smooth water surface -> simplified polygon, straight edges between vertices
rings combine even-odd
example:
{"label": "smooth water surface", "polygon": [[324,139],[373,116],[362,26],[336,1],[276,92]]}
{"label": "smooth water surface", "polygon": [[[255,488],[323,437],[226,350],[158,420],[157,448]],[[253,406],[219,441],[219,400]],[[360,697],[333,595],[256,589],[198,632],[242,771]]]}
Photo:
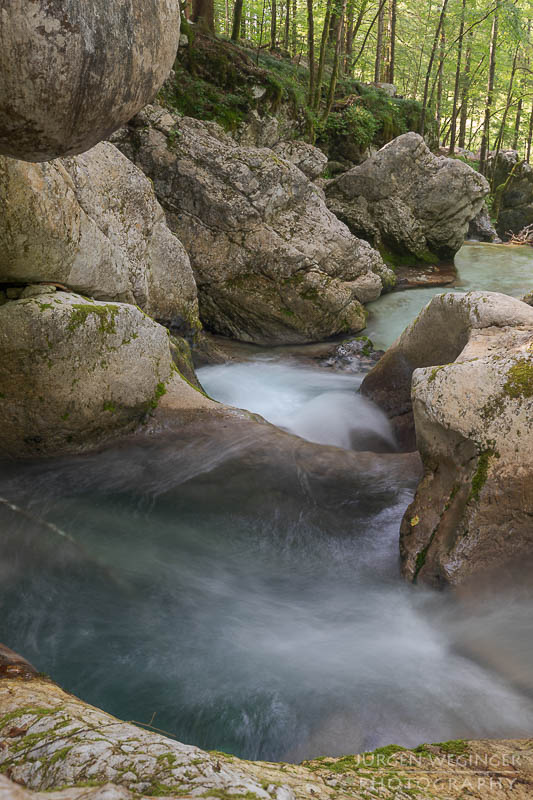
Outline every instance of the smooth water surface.
{"label": "smooth water surface", "polygon": [[456,256],[455,261],[458,272],[458,279],[454,286],[411,289],[389,293],[367,306],[369,313],[367,327],[364,332],[373,342],[376,349],[385,349],[389,347],[432,297],[443,292],[480,290],[500,292],[517,297],[521,297],[533,288],[533,248],[525,246],[490,245],[479,243],[467,243]]}

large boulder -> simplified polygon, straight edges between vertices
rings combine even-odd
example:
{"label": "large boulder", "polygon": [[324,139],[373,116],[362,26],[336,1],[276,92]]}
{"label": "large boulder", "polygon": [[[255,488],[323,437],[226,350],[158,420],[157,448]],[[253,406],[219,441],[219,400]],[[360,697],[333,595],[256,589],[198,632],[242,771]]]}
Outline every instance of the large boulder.
{"label": "large boulder", "polygon": [[55,282],[94,298],[138,304],[146,313],[183,333],[195,331],[199,326],[196,287],[188,256],[180,242],[167,227],[163,210],[157,201],[150,180],[111,144],[101,143],[83,155],[40,164],[32,164],[0,156],[0,283],[26,283]]}
{"label": "large boulder", "polygon": [[479,213],[490,188],[485,178],[461,161],[433,155],[426,145],[422,137],[415,133],[408,133],[396,138],[367,160],[330,182],[326,188],[327,202],[330,209],[345,222],[356,236],[361,236],[378,248],[390,263],[415,266],[421,262],[445,261],[452,259],[463,243],[470,222]]}
{"label": "large boulder", "polygon": [[531,309],[521,301],[506,295],[488,292],[470,292],[465,294],[451,292],[435,296],[386,352],[379,362],[365,378],[361,386],[361,392],[385,411],[391,422],[401,449],[405,451],[414,450],[417,445],[411,397],[411,380],[415,369],[449,364],[458,357],[467,343],[472,331],[493,327],[513,326],[527,324],[531,321]]}
{"label": "large boulder", "polygon": [[157,406],[159,399],[166,391],[166,384],[175,375],[170,349],[168,332],[133,305],[92,301],[78,295],[62,292],[51,292],[5,302],[0,307],[0,454],[16,456],[88,449],[115,435],[132,430]]}
{"label": "large boulder", "polygon": [[478,215],[470,221],[466,239],[482,242],[495,243],[502,243],[490,217],[486,204],[485,203]]}
{"label": "large boulder", "polygon": [[502,151],[488,160],[488,172],[493,178],[497,202],[499,206],[498,217],[496,225],[499,236],[503,239],[509,239],[510,235],[518,233],[526,227],[533,224],[533,169],[530,164],[520,160],[517,151]]}
{"label": "large boulder", "polygon": [[435,297],[390,349],[364,381],[364,392],[389,409],[411,417],[411,395],[417,444],[424,461],[425,475],[401,525],[401,549],[403,572],[408,579],[437,585],[459,584],[477,572],[502,566],[507,562],[533,555],[533,388],[533,309],[519,300],[498,293],[474,292],[466,294],[452,293]]}
{"label": "large boulder", "polygon": [[182,241],[190,257],[198,287],[201,319],[210,330],[232,337],[262,344],[319,340],[341,332],[361,330],[365,325],[364,303],[376,298],[395,280],[377,252],[354,236],[326,207],[319,190],[297,168],[267,148],[258,149],[239,146],[217,124],[173,116],[161,109],[150,106],[113,140],[153,180],[156,193],[166,211],[168,223]]}
{"label": "large boulder", "polygon": [[42,161],[87,150],[106,137],[152,100],[171,68],[177,51],[180,29],[180,5],[173,0],[45,0],[0,0],[0,153],[31,161]]}
{"label": "large boulder", "polygon": [[322,175],[326,168],[327,160],[327,156],[318,148],[306,142],[299,140],[285,141],[277,143],[272,149],[283,158],[298,167],[310,180],[314,180]]}

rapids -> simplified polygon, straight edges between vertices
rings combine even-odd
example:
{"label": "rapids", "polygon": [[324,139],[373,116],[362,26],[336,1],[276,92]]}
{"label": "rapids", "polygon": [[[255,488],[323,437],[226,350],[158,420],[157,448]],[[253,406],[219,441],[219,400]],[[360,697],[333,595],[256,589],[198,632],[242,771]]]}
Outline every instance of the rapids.
{"label": "rapids", "polygon": [[[200,371],[203,382],[216,397],[262,414],[277,425],[310,440],[352,448],[352,452],[308,443],[280,434],[272,446],[268,425],[153,436],[83,456],[0,465],[0,640],[23,654],[67,689],[123,718],[152,724],[186,742],[251,758],[292,760],[366,750],[393,742],[412,747],[422,742],[469,737],[531,736],[533,725],[533,640],[530,634],[533,595],[526,576],[517,575],[494,597],[489,586],[455,597],[408,585],[399,576],[398,529],[418,479],[416,465],[397,453],[357,453],[379,440],[378,450],[394,450],[385,419],[355,393],[362,377],[311,368],[286,355],[270,351],[237,363]],[[463,287],[481,284],[519,294],[526,287],[526,264],[519,251],[468,245],[458,258]],[[412,290],[383,298],[373,308],[389,338],[401,315],[403,328],[427,290]],[[510,253],[504,277],[491,274],[503,265],[492,253]],[[478,260],[488,252],[483,273]]]}

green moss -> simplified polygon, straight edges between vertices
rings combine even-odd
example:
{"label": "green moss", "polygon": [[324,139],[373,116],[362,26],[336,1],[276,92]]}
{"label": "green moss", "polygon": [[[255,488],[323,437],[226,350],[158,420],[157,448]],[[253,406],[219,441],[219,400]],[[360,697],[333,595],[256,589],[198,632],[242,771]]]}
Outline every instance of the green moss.
{"label": "green moss", "polygon": [[526,358],[521,358],[511,367],[507,373],[507,380],[503,388],[506,395],[514,399],[533,397],[533,364],[531,360]]}
{"label": "green moss", "polygon": [[0,730],[11,721],[27,715],[35,716],[39,719],[45,716],[55,714],[62,710],[62,707],[49,708],[37,707],[33,707],[25,707],[8,713],[1,718],[0,719]]}
{"label": "green moss", "polygon": [[103,410],[111,413],[115,413],[116,411],[116,404],[111,401],[105,401],[103,405]]}
{"label": "green moss", "polygon": [[115,305],[73,304],[71,307],[72,311],[68,329],[69,331],[73,331],[84,325],[90,315],[96,316],[99,320],[99,331],[103,334],[116,334],[115,318],[119,311],[119,307]]}
{"label": "green moss", "polygon": [[472,480],[471,489],[468,500],[472,500],[476,501],[479,500],[480,494],[487,480],[490,461],[495,454],[493,450],[486,450],[478,455],[477,467]]}
{"label": "green moss", "polygon": [[52,766],[59,761],[65,759],[68,754],[72,749],[73,746],[68,746],[56,751],[47,763],[47,766]]}
{"label": "green moss", "polygon": [[435,743],[434,747],[438,747],[442,751],[449,755],[453,755],[458,756],[462,755],[468,751],[468,745],[466,741],[458,739],[459,740],[451,740],[443,742]]}
{"label": "green moss", "polygon": [[429,384],[430,383],[434,382],[439,371],[445,367],[447,365],[442,365],[433,368],[428,379]]}
{"label": "green moss", "polygon": [[418,552],[415,563],[415,568],[413,578],[413,583],[416,583],[420,572],[424,566],[426,562],[428,553],[436,533],[436,528],[432,533],[429,540],[427,544],[423,549]]}

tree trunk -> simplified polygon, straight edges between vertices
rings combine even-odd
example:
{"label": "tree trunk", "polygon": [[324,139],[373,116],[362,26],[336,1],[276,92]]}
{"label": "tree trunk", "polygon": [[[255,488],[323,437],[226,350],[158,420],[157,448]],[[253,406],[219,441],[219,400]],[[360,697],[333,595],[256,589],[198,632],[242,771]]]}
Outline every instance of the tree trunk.
{"label": "tree trunk", "polygon": [[424,136],[425,130],[425,125],[427,110],[429,87],[433,65],[435,58],[437,47],[439,42],[448,4],[448,0],[442,0],[441,10],[438,23],[433,40],[433,44],[425,79],[423,101],[420,125],[420,135]]}
{"label": "tree trunk", "polygon": [[490,133],[490,124],[494,91],[496,60],[496,51],[498,36],[500,0],[498,0],[494,15],[491,34],[490,49],[489,74],[487,88],[487,93],[484,118],[482,140],[481,138],[479,171],[485,175]]}
{"label": "tree trunk", "polygon": [[387,80],[389,83],[394,84],[395,76],[395,60],[396,38],[397,6],[397,0],[390,0],[389,11],[389,32],[388,55]]}
{"label": "tree trunk", "polygon": [[297,47],[298,43],[297,38],[297,0],[293,0],[292,3],[292,55],[296,57],[297,51]]}
{"label": "tree trunk", "polygon": [[339,20],[335,49],[334,58],[326,108],[322,119],[327,119],[334,101],[336,87],[338,74],[344,23],[346,12],[347,0],[343,0],[341,14]]}
{"label": "tree trunk", "polygon": [[193,0],[193,4],[192,21],[197,25],[199,30],[213,35],[215,31],[214,12],[214,4],[213,0]]}
{"label": "tree trunk", "polygon": [[270,38],[270,48],[273,49],[276,47],[277,23],[277,0],[271,0],[271,15]]}
{"label": "tree trunk", "polygon": [[321,88],[326,56],[327,47],[332,6],[332,0],[327,0],[324,24],[322,32],[318,70],[316,78],[316,83],[313,104],[312,106],[314,110],[318,109],[320,102]]}
{"label": "tree trunk", "polygon": [[[457,125],[458,107],[461,78],[462,56],[466,6],[466,0],[462,0],[462,8],[458,44],[456,71],[455,77],[454,92],[452,114],[450,128],[450,134],[449,155],[452,156],[455,152]],[[463,96],[463,103],[465,99]]]}
{"label": "tree trunk", "polygon": [[235,0],[234,10],[233,15],[233,22],[231,38],[234,41],[238,41],[240,33],[242,16],[243,6],[243,0]]}
{"label": "tree trunk", "polygon": [[442,110],[443,78],[443,74],[445,55],[445,47],[446,43],[445,30],[445,19],[443,19],[443,23],[441,28],[440,47],[440,52],[438,72],[438,79],[437,94],[436,109],[437,131],[437,141],[440,142],[440,138]]}
{"label": "tree trunk", "polygon": [[378,22],[376,49],[376,53],[374,75],[374,82],[377,83],[381,81],[383,50],[384,29],[385,13],[385,4],[383,3],[379,7]]}
{"label": "tree trunk", "polygon": [[533,103],[530,113],[528,136],[526,150],[526,160],[529,164],[531,159],[531,154],[533,135]]}
{"label": "tree trunk", "polygon": [[472,52],[473,31],[470,31],[468,41],[465,60],[465,67],[462,81],[461,96],[461,104],[460,121],[458,143],[459,147],[464,148],[466,141],[466,132],[468,117],[468,97],[470,86],[470,79]]}
{"label": "tree trunk", "polygon": [[309,74],[309,90],[308,103],[311,107],[314,99],[315,87],[315,58],[314,35],[314,21],[313,0],[307,0],[307,10],[308,32],[307,38],[308,44]]}
{"label": "tree trunk", "polygon": [[289,47],[290,25],[291,0],[286,0],[286,13],[285,18],[284,37],[283,44],[284,50],[288,51]]}

